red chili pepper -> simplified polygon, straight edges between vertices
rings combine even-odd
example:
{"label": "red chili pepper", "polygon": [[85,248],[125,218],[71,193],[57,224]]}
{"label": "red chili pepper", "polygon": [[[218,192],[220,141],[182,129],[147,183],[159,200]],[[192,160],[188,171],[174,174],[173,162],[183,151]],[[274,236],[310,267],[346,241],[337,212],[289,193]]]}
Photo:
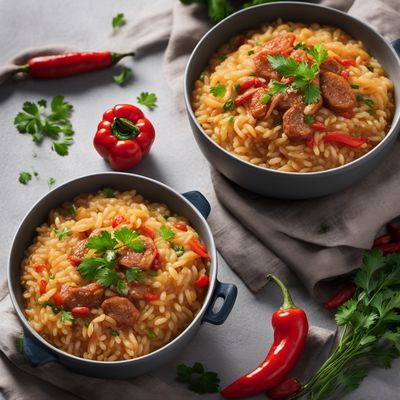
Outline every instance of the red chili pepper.
{"label": "red chili pepper", "polygon": [[343,70],[340,75],[344,78],[347,79],[348,79],[350,75],[349,71],[345,70]]}
{"label": "red chili pepper", "polygon": [[357,65],[355,60],[353,59],[343,59],[338,61],[344,66],[355,66]]}
{"label": "red chili pepper", "polygon": [[76,267],[77,266],[81,263],[81,258],[80,258],[76,256],[71,256],[69,257],[68,258],[68,259],[72,265],[72,266]]}
{"label": "red chili pepper", "polygon": [[276,400],[280,399],[284,399],[288,397],[293,394],[297,393],[302,389],[302,385],[300,383],[297,379],[298,378],[290,377],[285,380],[274,387],[271,390],[267,391],[267,396],[271,399]]}
{"label": "red chili pepper", "polygon": [[259,79],[255,78],[251,79],[250,79],[240,84],[238,90],[237,88],[237,93],[240,94],[244,93],[247,90],[252,87],[259,87],[263,85],[264,85]]}
{"label": "red chili pepper", "polygon": [[353,297],[357,289],[357,287],[354,283],[350,283],[343,287],[343,288],[324,304],[324,307],[328,309],[335,309],[337,308],[343,304],[348,300]]}
{"label": "red chili pepper", "polygon": [[281,289],[284,301],[280,310],[275,312],[272,317],[272,325],[274,328],[274,342],[269,351],[264,361],[253,371],[238,379],[227,387],[220,392],[224,397],[231,398],[249,397],[266,390],[271,389],[280,383],[294,367],[298,361],[302,353],[308,332],[308,322],[305,312],[294,304],[286,287],[279,279],[272,275],[268,275],[268,280],[273,280]]}
{"label": "red chili pepper", "polygon": [[159,295],[150,293],[149,292],[145,292],[143,295],[145,299],[147,299],[149,301],[155,301],[159,299]]}
{"label": "red chili pepper", "polygon": [[56,292],[52,297],[52,299],[54,303],[57,307],[62,308],[65,299],[64,298],[59,292]]}
{"label": "red chili pepper", "polygon": [[311,127],[316,130],[322,132],[326,130],[326,126],[321,122],[315,122],[311,124]]}
{"label": "red chili pepper", "polygon": [[200,276],[194,283],[194,286],[199,289],[204,288],[209,286],[209,277],[206,275],[202,275],[204,276]]}
{"label": "red chili pepper", "polygon": [[334,142],[354,148],[360,147],[362,145],[367,142],[367,138],[356,138],[349,136],[346,135],[339,132],[330,132],[323,137],[323,141],[328,142]]}
{"label": "red chili pepper", "polygon": [[174,224],[174,227],[179,230],[183,231],[187,231],[188,229],[186,224]]}
{"label": "red chili pepper", "polygon": [[390,234],[394,241],[400,241],[400,225],[392,223],[388,223],[386,227],[389,234]]}
{"label": "red chili pepper", "polygon": [[115,228],[123,223],[125,223],[127,222],[125,218],[122,216],[119,215],[117,216],[112,220],[111,225],[114,229]]}
{"label": "red chili pepper", "polygon": [[45,280],[41,280],[39,284],[39,291],[40,295],[44,295],[42,294],[46,293],[47,282]]}
{"label": "red chili pepper", "polygon": [[152,239],[156,238],[155,237],[155,232],[150,228],[146,226],[142,225],[138,230],[142,235],[150,237]]}
{"label": "red chili pepper", "polygon": [[245,93],[242,95],[236,98],[235,103],[236,106],[239,106],[245,103],[250,100],[255,92],[255,88],[254,90],[250,90]]}
{"label": "red chili pepper", "polygon": [[395,242],[397,243],[390,243],[378,245],[374,248],[376,248],[382,251],[385,255],[393,252],[400,253],[400,242]]}
{"label": "red chili pepper", "polygon": [[90,312],[90,308],[83,306],[79,306],[81,307],[75,307],[71,310],[73,314],[80,316],[85,316],[89,314]]}
{"label": "red chili pepper", "polygon": [[387,244],[391,242],[392,240],[392,239],[391,235],[387,234],[384,234],[376,238],[375,239],[373,244],[373,248],[376,247],[377,247],[383,244]]}
{"label": "red chili pepper", "polygon": [[159,252],[157,251],[152,267],[152,269],[157,270],[161,268],[162,266],[162,262]]}
{"label": "red chili pepper", "polygon": [[61,78],[92,71],[107,68],[117,63],[123,58],[127,56],[134,56],[134,53],[124,53],[124,54],[107,51],[97,51],[95,52],[72,52],[54,55],[38,56],[29,59],[27,64],[19,68],[16,72],[24,72],[28,73],[33,77],[43,79]]}
{"label": "red chili pepper", "polygon": [[112,168],[116,170],[127,170],[136,166],[149,151],[155,138],[155,133],[154,128],[148,119],[146,119],[140,109],[130,104],[119,104],[103,113],[103,119],[99,124],[93,142],[95,148],[102,157],[110,162]]}
{"label": "red chili pepper", "polygon": [[306,146],[311,149],[313,149],[313,148],[315,141],[314,136],[311,136],[307,138],[306,142]]}
{"label": "red chili pepper", "polygon": [[47,269],[47,267],[43,264],[39,264],[35,265],[35,271],[39,273],[40,273]]}
{"label": "red chili pepper", "polygon": [[353,116],[353,112],[349,111],[343,111],[339,113],[341,114],[340,115],[345,118],[347,119],[351,119]]}
{"label": "red chili pepper", "polygon": [[201,257],[204,258],[209,258],[206,247],[200,243],[197,239],[193,238],[188,243],[191,249]]}

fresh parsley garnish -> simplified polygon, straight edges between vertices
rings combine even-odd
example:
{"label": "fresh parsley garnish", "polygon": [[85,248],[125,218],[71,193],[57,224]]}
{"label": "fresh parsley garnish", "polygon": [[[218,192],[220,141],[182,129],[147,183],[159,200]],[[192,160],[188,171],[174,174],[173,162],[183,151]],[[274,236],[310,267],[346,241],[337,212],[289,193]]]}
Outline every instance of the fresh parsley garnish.
{"label": "fresh parsley garnish", "polygon": [[77,212],[76,206],[73,204],[72,204],[68,211],[68,215],[72,217],[75,217]]}
{"label": "fresh parsley garnish", "polygon": [[184,248],[184,247],[173,244],[172,245],[173,250],[176,252],[177,257],[179,257],[183,255],[185,251]]}
{"label": "fresh parsley garnish", "polygon": [[119,332],[117,330],[111,329],[110,331],[110,335],[116,337],[114,336],[119,336]]}
{"label": "fresh parsley garnish", "polygon": [[262,95],[261,100],[260,99],[261,104],[268,104],[272,97],[277,94],[280,93],[284,93],[288,90],[289,86],[288,84],[281,83],[275,80],[273,80],[270,89]]}
{"label": "fresh parsley garnish", "polygon": [[107,251],[108,250],[113,250],[114,248],[118,243],[116,239],[112,238],[111,234],[107,231],[102,230],[99,235],[96,235],[89,237],[86,247],[90,249],[94,249],[96,254],[102,253]]}
{"label": "fresh parsley garnish", "polygon": [[367,105],[369,107],[370,111],[374,111],[375,107],[373,100],[365,97],[361,95],[357,95],[357,97],[356,98],[359,103],[363,103]]}
{"label": "fresh parsley garnish", "polygon": [[119,85],[123,85],[128,81],[130,80],[133,74],[132,73],[132,69],[127,67],[122,67],[120,73],[113,76],[114,81]]}
{"label": "fresh parsley garnish", "polygon": [[112,25],[113,29],[119,28],[125,24],[125,17],[123,13],[118,13],[117,15],[113,17],[112,21]]}
{"label": "fresh parsley garnish", "polygon": [[156,271],[151,269],[147,271],[147,275],[151,277],[154,277],[158,275]]}
{"label": "fresh parsley garnish", "polygon": [[128,228],[124,226],[124,227],[121,228],[114,231],[114,237],[128,247],[136,252],[143,252],[145,249],[145,245],[143,241],[142,240],[138,240],[136,239],[140,236],[139,235],[136,231],[133,231]]}
{"label": "fresh parsley garnish", "polygon": [[52,177],[48,178],[48,181],[47,181],[49,189],[51,189],[56,183],[56,179]]}
{"label": "fresh parsley garnish", "polygon": [[26,171],[21,171],[19,175],[19,182],[25,185],[32,179],[32,174]]}
{"label": "fresh parsley garnish", "polygon": [[367,64],[366,67],[370,72],[374,72],[374,67],[369,64]]}
{"label": "fresh parsley garnish", "polygon": [[253,55],[255,53],[254,50],[249,50],[251,51],[248,51],[247,55],[248,53],[248,57],[249,56]]}
{"label": "fresh parsley garnish", "polygon": [[314,118],[313,115],[304,115],[304,122],[308,124],[310,124],[314,122]]}
{"label": "fresh parsley garnish", "polygon": [[147,92],[142,92],[137,98],[138,103],[139,103],[145,106],[151,110],[153,110],[156,106],[157,108],[157,98],[156,94]]}
{"label": "fresh parsley garnish", "polygon": [[163,225],[160,227],[159,234],[162,238],[163,239],[167,241],[175,237],[175,233],[164,225]]}
{"label": "fresh parsley garnish", "polygon": [[147,336],[151,339],[149,340],[156,340],[157,338],[157,334],[153,331],[155,330],[149,329],[147,329],[146,332]]}
{"label": "fresh parsley garnish", "polygon": [[60,312],[61,311],[60,308],[57,307],[54,303],[50,301],[47,301],[42,304],[43,307],[49,306],[52,310],[54,314],[56,314]]}
{"label": "fresh parsley garnish", "polygon": [[61,322],[64,323],[68,321],[73,322],[74,320],[74,316],[73,318],[72,312],[70,312],[62,310],[63,311],[60,311],[58,315],[59,315],[60,319]]}
{"label": "fresh parsley garnish", "polygon": [[192,367],[187,366],[183,364],[177,366],[176,371],[177,375],[176,379],[181,382],[188,384],[188,388],[192,391],[199,394],[210,393],[215,393],[219,391],[219,384],[220,380],[216,372],[206,371],[201,363],[195,362]]}
{"label": "fresh parsley garnish", "polygon": [[239,83],[235,83],[233,86],[234,91],[237,93],[238,93],[240,88],[240,84]]}
{"label": "fresh parsley garnish", "polygon": [[140,268],[136,267],[134,267],[126,270],[125,275],[128,281],[129,282],[133,281],[137,281],[144,280],[144,277],[143,272]]}
{"label": "fresh parsley garnish", "polygon": [[301,49],[307,51],[308,49],[307,45],[303,42],[300,42],[298,43],[294,46],[295,51],[296,50]]}
{"label": "fresh parsley garnish", "polygon": [[318,65],[325,61],[328,55],[328,51],[323,48],[322,44],[318,43],[319,44],[316,44],[311,48],[306,51],[314,58]]}
{"label": "fresh parsley garnish", "polygon": [[357,84],[351,84],[351,87],[354,89],[359,89],[359,85]]}
{"label": "fresh parsley garnish", "polygon": [[72,230],[70,228],[66,227],[64,228],[55,228],[54,231],[59,240],[63,240],[61,239],[67,236],[70,236],[72,234]]}
{"label": "fresh parsley garnish", "polygon": [[103,191],[104,196],[107,198],[113,198],[115,197],[115,193],[113,189],[111,188],[104,188]]}
{"label": "fresh parsley garnish", "polygon": [[14,120],[14,124],[19,132],[23,134],[27,133],[31,135],[34,142],[41,143],[46,135],[52,140],[52,150],[63,156],[67,155],[69,146],[73,143],[72,137],[74,133],[70,120],[73,108],[73,106],[64,100],[64,96],[55,96],[52,100],[49,113],[47,109],[47,102],[44,100],[40,100],[36,103],[27,101],[23,104],[22,111],[17,114]]}
{"label": "fresh parsley garnish", "polygon": [[128,291],[128,288],[126,284],[123,280],[122,281],[121,279],[117,281],[115,285],[116,290],[119,294],[126,295],[127,295]]}
{"label": "fresh parsley garnish", "polygon": [[210,87],[210,93],[215,97],[222,97],[225,95],[226,91],[226,87],[222,84],[218,84],[218,85]]}
{"label": "fresh parsley garnish", "polygon": [[358,288],[354,296],[339,308],[335,317],[337,325],[342,327],[342,334],[338,345],[332,354],[312,379],[304,386],[302,391],[290,398],[301,398],[306,392],[309,398],[342,398],[343,394],[355,389],[367,375],[368,369],[376,365],[380,365],[386,368],[390,368],[392,360],[400,356],[400,316],[398,311],[400,307],[400,293],[399,289],[400,275],[400,253],[391,253],[385,256],[379,250],[372,250],[364,254],[362,266],[355,275],[354,282]]}
{"label": "fresh parsley garnish", "polygon": [[236,102],[232,99],[230,99],[223,105],[223,109],[224,111],[228,111],[230,110],[234,107],[235,103]]}

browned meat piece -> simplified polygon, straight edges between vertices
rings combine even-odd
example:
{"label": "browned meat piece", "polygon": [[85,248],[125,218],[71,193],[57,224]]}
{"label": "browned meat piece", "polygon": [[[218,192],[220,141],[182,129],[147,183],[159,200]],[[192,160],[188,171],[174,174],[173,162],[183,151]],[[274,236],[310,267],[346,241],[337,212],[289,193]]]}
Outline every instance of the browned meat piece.
{"label": "browned meat piece", "polygon": [[341,64],[334,58],[327,58],[320,66],[320,71],[323,72],[332,72],[336,74],[340,75],[345,69],[342,64]]}
{"label": "browned meat piece", "polygon": [[118,326],[125,327],[133,327],[136,323],[140,316],[140,312],[127,298],[118,296],[114,296],[103,301],[101,306],[105,314],[111,317],[116,321]]}
{"label": "browned meat piece", "polygon": [[261,99],[264,94],[266,90],[262,88],[258,88],[254,93],[250,99],[248,103],[248,107],[250,112],[254,118],[259,119],[264,118],[267,112],[267,106],[261,103]]}
{"label": "browned meat piece", "polygon": [[81,239],[83,240],[79,240],[75,246],[72,249],[71,255],[76,258],[80,259],[84,258],[88,249],[86,247],[87,241],[89,240],[85,239]]}
{"label": "browned meat piece", "polygon": [[124,248],[118,251],[118,255],[117,260],[119,264],[125,267],[130,268],[137,267],[144,270],[147,270],[151,268],[157,254],[157,249],[152,239],[148,237],[142,235],[137,238],[145,243],[145,250],[142,252],[136,252],[128,248]]}
{"label": "browned meat piece", "polygon": [[265,119],[270,117],[270,114],[271,116],[273,110],[277,107],[284,96],[283,94],[278,94],[274,96],[273,96],[269,104],[268,110],[265,116]]}
{"label": "browned meat piece", "polygon": [[296,36],[292,33],[288,33],[288,34],[278,36],[272,39],[265,43],[263,47],[263,51],[265,51],[267,55],[268,54],[273,55],[281,53],[289,53],[293,48],[294,41]]}
{"label": "browned meat piece", "polygon": [[296,63],[299,63],[304,61],[307,62],[309,61],[309,57],[306,51],[301,49],[297,49],[299,50],[293,50],[295,51],[291,52],[290,57],[294,59]]}
{"label": "browned meat piece", "polygon": [[137,281],[133,281],[128,284],[128,297],[131,301],[138,300],[142,299],[144,294],[147,290],[147,288],[145,284]]}
{"label": "browned meat piece", "polygon": [[283,116],[282,125],[283,130],[288,137],[292,139],[299,139],[306,138],[312,134],[313,130],[304,120],[304,103],[300,103],[293,106],[286,111]]}
{"label": "browned meat piece", "polygon": [[265,51],[262,51],[258,53],[253,57],[254,66],[255,64],[255,69],[257,76],[261,77],[267,80],[268,81],[272,79],[278,80],[279,79],[279,75],[271,66],[266,56],[269,53]]}
{"label": "browned meat piece", "polygon": [[356,98],[352,89],[350,85],[346,79],[341,76],[336,74],[332,72],[325,72],[320,74],[321,76],[321,88],[323,99],[327,107],[328,107],[334,111],[340,112],[347,111],[351,111],[356,104]]}
{"label": "browned meat piece", "polygon": [[63,286],[60,293],[64,298],[63,308],[70,310],[75,307],[87,307],[91,308],[96,307],[100,304],[105,289],[101,285],[97,283],[92,283],[85,286],[78,287],[70,286]]}
{"label": "browned meat piece", "polygon": [[279,103],[278,108],[282,110],[286,110],[297,104],[301,103],[303,98],[303,95],[297,91],[291,91],[287,93],[286,92],[282,99]]}

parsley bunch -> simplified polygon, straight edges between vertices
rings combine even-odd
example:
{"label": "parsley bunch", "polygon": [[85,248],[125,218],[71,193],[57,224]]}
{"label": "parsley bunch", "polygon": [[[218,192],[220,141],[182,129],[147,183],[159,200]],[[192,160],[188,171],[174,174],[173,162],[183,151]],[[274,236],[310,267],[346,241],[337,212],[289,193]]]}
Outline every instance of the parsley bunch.
{"label": "parsley bunch", "polygon": [[63,96],[55,96],[52,100],[50,105],[51,111],[47,111],[47,101],[43,99],[38,101],[37,103],[28,101],[23,104],[22,111],[17,114],[14,120],[14,124],[19,132],[23,134],[28,133],[32,136],[32,140],[37,143],[41,143],[46,135],[52,140],[52,150],[61,156],[68,155],[68,148],[73,142],[74,131],[70,122],[70,118],[74,107],[69,103],[65,101]]}
{"label": "parsley bunch", "polygon": [[[298,63],[291,57],[286,58],[280,54],[274,56],[270,55],[266,56],[272,68],[286,78],[294,78],[294,81],[290,85],[279,83],[279,87],[275,84],[275,90],[274,87],[265,94],[269,95],[269,100],[275,93],[282,93],[291,88],[302,91],[303,93],[305,104],[311,104],[316,102],[320,99],[321,95],[319,87],[312,82],[319,72],[319,65],[327,58],[328,52],[323,48],[321,44],[316,44],[311,49],[307,49],[308,52],[315,60],[310,66],[305,60]],[[272,83],[278,83],[276,80]],[[266,101],[267,97],[263,100]]]}
{"label": "parsley bunch", "polygon": [[386,368],[390,368],[392,360],[400,356],[400,254],[392,253],[385,257],[380,251],[375,250],[365,253],[362,266],[355,276],[354,281],[358,287],[356,295],[340,307],[335,316],[337,325],[343,328],[342,336],[338,345],[333,353],[316,374],[304,387],[302,391],[289,399],[299,398],[307,394],[309,399],[318,400],[334,398],[341,398],[347,393],[357,388],[368,373],[368,368],[374,365],[381,365]]}
{"label": "parsley bunch", "polygon": [[218,392],[219,388],[219,384],[220,380],[217,373],[205,370],[202,364],[198,362],[195,362],[192,367],[187,366],[183,364],[177,366],[176,370],[177,374],[177,380],[181,382],[188,383],[188,388],[192,391],[201,394],[210,393],[214,393]]}
{"label": "parsley bunch", "polygon": [[[107,231],[102,231],[100,235],[89,237],[86,247],[95,250],[96,257],[88,257],[82,260],[77,268],[82,276],[87,280],[96,281],[106,288],[113,285],[120,294],[127,294],[128,290],[124,281],[118,275],[116,271],[117,266],[116,257],[117,250],[126,247],[136,252],[142,252],[146,249],[143,241],[137,239],[140,235],[135,231],[133,231],[126,227],[122,227],[114,231],[114,237]],[[127,281],[143,279],[140,273],[141,272],[134,268],[126,271]]]}

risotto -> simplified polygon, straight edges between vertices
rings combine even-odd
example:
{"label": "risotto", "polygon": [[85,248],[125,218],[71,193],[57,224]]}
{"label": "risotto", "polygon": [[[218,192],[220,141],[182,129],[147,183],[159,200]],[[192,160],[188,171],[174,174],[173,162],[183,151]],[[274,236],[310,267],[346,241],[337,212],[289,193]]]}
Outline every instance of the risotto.
{"label": "risotto", "polygon": [[21,279],[26,316],[31,326],[46,340],[58,348],[74,355],[88,359],[104,361],[127,360],[150,353],[168,343],[187,327],[201,309],[209,283],[209,256],[197,233],[182,216],[172,215],[165,204],[147,202],[134,191],[121,192],[108,189],[95,193],[82,195],[50,212],[48,222],[37,228],[37,234],[32,245],[27,249],[23,262]]}
{"label": "risotto", "polygon": [[384,138],[390,127],[394,111],[393,83],[385,75],[383,68],[376,59],[369,55],[362,43],[351,38],[340,29],[316,24],[306,25],[278,20],[274,23],[233,38],[219,49],[197,81],[192,94],[192,106],[196,117],[207,135],[219,145],[241,159],[261,167],[288,172],[306,172],[321,171],[341,166],[358,158],[369,151]]}

